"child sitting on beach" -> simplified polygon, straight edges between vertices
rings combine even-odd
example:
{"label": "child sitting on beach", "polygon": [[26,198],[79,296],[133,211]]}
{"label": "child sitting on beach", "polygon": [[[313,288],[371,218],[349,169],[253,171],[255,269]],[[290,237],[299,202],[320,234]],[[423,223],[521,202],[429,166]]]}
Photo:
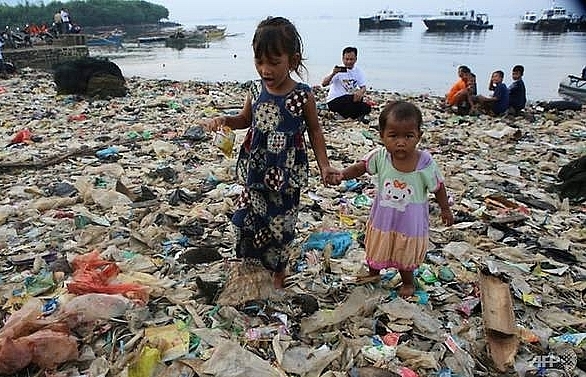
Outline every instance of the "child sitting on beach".
{"label": "child sitting on beach", "polygon": [[378,276],[381,269],[398,268],[403,283],[399,290],[399,295],[403,297],[413,296],[415,288],[413,271],[423,262],[428,245],[429,221],[428,192],[433,192],[441,210],[441,218],[446,225],[453,225],[454,218],[450,208],[442,174],[429,152],[416,148],[422,136],[422,113],[416,106],[408,102],[400,101],[388,103],[381,113],[379,119],[379,133],[384,146],[370,152],[358,162],[343,169],[337,178],[341,181],[355,178],[367,173],[377,176],[378,191],[368,220],[365,237],[366,259],[371,276]]}
{"label": "child sitting on beach", "polygon": [[[324,183],[328,182],[336,170],[330,167],[326,151],[324,136],[318,121],[316,101],[311,89],[307,84],[297,82],[291,76],[292,71],[299,76],[304,69],[302,40],[295,26],[288,20],[282,17],[269,17],[258,24],[252,43],[255,67],[261,79],[251,84],[242,110],[235,116],[220,116],[207,122],[206,129],[216,131],[226,126],[232,129],[248,129],[239,153],[236,169],[237,178],[245,187],[237,202],[232,221],[236,229],[236,256],[243,259],[246,265],[261,265],[274,273],[274,288],[283,288],[290,244],[294,240],[300,201],[301,189],[307,186],[309,169],[305,138],[306,130]],[[252,287],[240,287],[240,289],[252,289]]]}
{"label": "child sitting on beach", "polygon": [[493,92],[493,95],[489,97],[480,95],[474,97],[475,102],[480,103],[480,109],[489,115],[498,116],[505,115],[507,112],[509,104],[509,92],[507,86],[503,83],[504,71],[499,70],[492,73],[488,89]]}
{"label": "child sitting on beach", "polygon": [[526,104],[526,90],[523,79],[524,69],[523,65],[515,65],[512,70],[512,77],[513,81],[508,88],[509,96],[509,113],[515,115],[519,114],[524,108]]}
{"label": "child sitting on beach", "polygon": [[470,92],[469,83],[471,72],[470,68],[464,65],[458,67],[457,73],[459,78],[452,86],[445,97],[445,105],[449,107],[457,106],[456,112],[460,115],[468,114],[470,109],[469,98],[471,94]]}

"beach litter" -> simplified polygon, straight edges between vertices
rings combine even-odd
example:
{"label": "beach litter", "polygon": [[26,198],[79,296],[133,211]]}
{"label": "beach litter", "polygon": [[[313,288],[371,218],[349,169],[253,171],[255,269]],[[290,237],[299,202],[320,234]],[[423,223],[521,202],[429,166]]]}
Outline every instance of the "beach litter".
{"label": "beach litter", "polygon": [[[586,376],[586,317],[584,310],[586,283],[586,214],[584,174],[586,111],[544,108],[532,103],[519,117],[457,116],[441,109],[439,97],[371,91],[369,95],[375,105],[370,124],[336,118],[322,105],[318,111],[332,165],[345,167],[379,145],[375,119],[387,100],[406,99],[420,106],[425,120],[421,147],[430,150],[444,173],[457,224],[447,228],[440,223],[438,205],[431,203],[430,252],[416,273],[417,296],[406,300],[395,295],[401,277],[393,270],[383,271],[379,280],[365,281],[364,232],[375,185],[366,177],[334,187],[323,187],[315,161],[310,160],[310,183],[302,194],[297,237],[291,248],[285,291],[273,291],[271,277],[262,267],[243,265],[233,256],[234,232],[229,220],[242,186],[234,180],[235,152],[246,132],[237,129],[227,143],[203,132],[202,120],[239,109],[245,98],[244,83],[210,83],[126,78],[127,95],[108,99],[57,93],[50,73],[26,69],[2,82],[4,106],[0,126],[0,188],[0,374],[14,376],[314,376],[331,377],[354,376]],[[319,105],[325,102],[326,91],[314,88]]]}

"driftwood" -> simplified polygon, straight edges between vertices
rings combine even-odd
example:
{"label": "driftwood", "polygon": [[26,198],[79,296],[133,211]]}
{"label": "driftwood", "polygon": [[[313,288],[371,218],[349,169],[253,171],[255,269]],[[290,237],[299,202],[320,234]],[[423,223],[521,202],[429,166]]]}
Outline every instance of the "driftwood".
{"label": "driftwood", "polygon": [[17,169],[39,169],[59,164],[73,157],[77,157],[93,155],[98,151],[110,147],[114,142],[118,145],[132,145],[142,140],[130,139],[117,143],[117,138],[110,140],[108,144],[93,147],[83,146],[75,150],[63,154],[50,156],[40,161],[28,162],[12,162],[0,163],[0,172],[6,172]]}

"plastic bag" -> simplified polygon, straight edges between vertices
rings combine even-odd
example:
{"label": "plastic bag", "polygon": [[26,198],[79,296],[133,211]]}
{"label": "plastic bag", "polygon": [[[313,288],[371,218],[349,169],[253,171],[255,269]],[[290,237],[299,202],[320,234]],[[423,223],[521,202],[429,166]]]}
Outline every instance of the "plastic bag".
{"label": "plastic bag", "polygon": [[228,126],[223,126],[222,129],[216,132],[214,137],[213,144],[221,150],[226,157],[232,157],[232,155],[235,139],[235,134]]}

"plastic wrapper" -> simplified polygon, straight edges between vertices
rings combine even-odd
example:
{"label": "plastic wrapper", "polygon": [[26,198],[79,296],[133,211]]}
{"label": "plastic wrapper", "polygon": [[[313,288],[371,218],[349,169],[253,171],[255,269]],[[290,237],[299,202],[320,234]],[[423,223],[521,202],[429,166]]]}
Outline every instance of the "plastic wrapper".
{"label": "plastic wrapper", "polygon": [[221,150],[226,157],[232,157],[233,150],[235,139],[235,134],[228,126],[223,126],[221,130],[217,131],[214,136],[213,144]]}

